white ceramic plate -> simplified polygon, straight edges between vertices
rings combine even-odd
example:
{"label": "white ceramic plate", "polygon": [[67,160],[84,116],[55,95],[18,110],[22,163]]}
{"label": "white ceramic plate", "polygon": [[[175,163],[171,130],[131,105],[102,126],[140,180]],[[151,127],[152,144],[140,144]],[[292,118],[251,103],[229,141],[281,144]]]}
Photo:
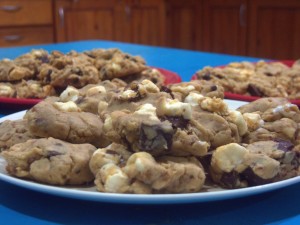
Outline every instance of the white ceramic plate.
{"label": "white ceramic plate", "polygon": [[[95,187],[84,188],[74,187],[60,187],[41,184],[25,180],[18,179],[7,174],[5,167],[6,161],[0,156],[0,179],[11,184],[32,190],[49,194],[70,198],[92,201],[116,203],[135,204],[178,204],[183,203],[204,202],[231,199],[264,193],[289,186],[300,182],[300,176],[286,180],[274,183],[258,186],[240,189],[228,190],[217,188],[219,189],[214,189],[210,188],[207,192],[180,194],[159,194],[151,195],[143,194],[139,195],[135,194],[123,194],[101,193],[96,191]],[[21,119],[26,111],[22,111],[5,117],[0,118],[0,122],[8,119],[12,120]],[[229,105],[232,110],[246,103],[245,102],[230,100],[225,100]]]}

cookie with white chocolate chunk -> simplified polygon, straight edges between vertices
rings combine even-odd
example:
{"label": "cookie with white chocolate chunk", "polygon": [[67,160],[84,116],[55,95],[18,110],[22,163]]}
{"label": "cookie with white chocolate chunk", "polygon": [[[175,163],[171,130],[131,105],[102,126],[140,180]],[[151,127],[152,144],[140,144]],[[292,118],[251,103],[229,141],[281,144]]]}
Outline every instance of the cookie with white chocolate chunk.
{"label": "cookie with white chocolate chunk", "polygon": [[150,154],[146,152],[130,153],[124,145],[113,144],[103,149],[98,149],[93,155],[90,162],[90,166],[96,178],[95,183],[98,190],[102,192],[123,193],[149,194],[153,193],[177,193],[198,192],[202,187],[205,180],[205,174],[201,165],[197,159],[192,157],[188,158],[164,156],[166,157],[155,158]]}
{"label": "cookie with white chocolate chunk", "polygon": [[235,143],[231,143],[226,145],[219,147],[213,152],[211,161],[210,170],[210,174],[214,182],[226,188],[240,188],[254,185],[258,185],[273,182],[276,178],[279,173],[280,169],[280,163],[274,159],[264,154],[250,152],[247,148]]}

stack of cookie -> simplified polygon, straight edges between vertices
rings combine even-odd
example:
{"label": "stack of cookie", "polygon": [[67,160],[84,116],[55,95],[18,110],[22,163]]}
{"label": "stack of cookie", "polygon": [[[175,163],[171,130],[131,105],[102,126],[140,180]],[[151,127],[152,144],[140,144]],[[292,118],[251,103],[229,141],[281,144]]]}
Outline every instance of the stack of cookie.
{"label": "stack of cookie", "polygon": [[44,50],[33,50],[29,53],[20,56],[13,60],[6,59],[0,60],[0,97],[27,98],[34,98],[43,99],[49,96],[57,96],[70,85],[76,88],[81,88],[89,84],[96,84],[105,80],[119,79],[129,83],[135,80],[149,79],[159,86],[163,84],[165,79],[163,75],[157,70],[147,66],[144,60],[138,56],[132,56],[117,49],[96,49],[79,53],[74,51],[64,54],[58,51],[54,51],[50,53]]}
{"label": "stack of cookie", "polygon": [[300,87],[299,83],[300,67],[300,60],[293,62],[291,66],[288,66],[282,62],[270,62],[260,61],[256,63],[244,62],[240,62],[231,63],[223,67],[205,67],[197,72],[195,76],[196,79],[210,80],[222,86],[226,92],[228,92],[243,95],[263,97],[284,97],[290,99],[300,99]]}
{"label": "stack of cookie", "polygon": [[[128,86],[126,82],[111,78],[116,77],[112,71],[118,71],[123,65],[111,63],[101,69],[102,76],[110,79],[81,88],[69,85],[57,98],[48,98],[28,110],[23,118],[17,121],[6,121],[0,125],[0,144],[2,155],[7,163],[7,172],[13,176],[53,185],[84,185],[94,183],[98,191],[103,192],[145,194],[202,192],[207,185],[225,188],[239,188],[275,182],[299,175],[300,113],[298,107],[281,98],[266,98],[247,104],[236,110],[230,109],[223,99],[224,91],[222,87],[209,81],[203,80],[160,86],[148,79],[132,81]],[[51,72],[49,80],[46,75],[43,80],[51,82],[57,81]],[[101,53],[93,52],[85,57],[91,57]],[[80,83],[85,80],[78,78]]]}

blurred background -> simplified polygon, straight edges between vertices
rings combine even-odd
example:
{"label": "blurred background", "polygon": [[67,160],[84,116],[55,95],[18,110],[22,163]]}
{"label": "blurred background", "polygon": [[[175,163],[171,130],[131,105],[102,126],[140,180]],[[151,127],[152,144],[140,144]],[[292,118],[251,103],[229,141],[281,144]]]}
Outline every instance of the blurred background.
{"label": "blurred background", "polygon": [[249,56],[276,59],[298,59],[300,55],[300,0],[294,0],[154,0],[0,0],[0,47],[4,47],[37,44],[42,44],[83,40],[99,39],[177,48]]}

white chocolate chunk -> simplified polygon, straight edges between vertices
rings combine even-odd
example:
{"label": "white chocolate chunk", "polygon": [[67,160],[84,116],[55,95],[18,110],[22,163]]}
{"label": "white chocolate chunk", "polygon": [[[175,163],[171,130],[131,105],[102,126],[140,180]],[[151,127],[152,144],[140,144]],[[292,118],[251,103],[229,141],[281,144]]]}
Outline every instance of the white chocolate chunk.
{"label": "white chocolate chunk", "polygon": [[193,92],[191,93],[185,98],[184,102],[187,103],[192,104],[190,105],[195,106],[199,105],[199,100],[203,99],[204,97],[203,95]]}
{"label": "white chocolate chunk", "polygon": [[128,191],[129,187],[129,181],[130,181],[128,177],[119,167],[112,163],[108,163],[103,166],[100,171],[101,177],[101,179],[104,185],[103,185],[106,192],[115,193],[123,193]]}
{"label": "white chocolate chunk", "polygon": [[247,128],[248,126],[249,131],[253,131],[256,130],[264,125],[264,122],[261,117],[258,113],[244,113],[243,116],[247,124]]}
{"label": "white chocolate chunk", "polygon": [[157,116],[156,111],[156,107],[155,107],[151,104],[147,103],[147,104],[142,105],[138,110],[133,113],[133,114],[138,115],[147,115],[149,116],[151,120],[158,121],[160,121],[158,117]]}
{"label": "white chocolate chunk", "polygon": [[239,134],[240,135],[242,136],[246,134],[248,130],[247,124],[244,118],[240,112],[235,110],[229,112],[229,117],[231,121],[235,124],[236,124],[237,128],[238,128]]}
{"label": "white chocolate chunk", "polygon": [[93,87],[89,89],[88,88],[86,95],[88,96],[92,96],[98,94],[106,94],[106,90],[105,87],[101,86],[95,86],[97,87]]}
{"label": "white chocolate chunk", "polygon": [[192,115],[192,109],[191,104],[187,103],[183,103],[179,101],[176,99],[173,100],[169,99],[163,99],[161,102],[160,106],[159,104],[160,110],[164,115],[171,116],[181,116],[185,119],[191,119]]}
{"label": "white chocolate chunk", "polygon": [[66,102],[57,102],[53,103],[54,107],[63,112],[80,112],[81,110],[74,102],[70,101]]}
{"label": "white chocolate chunk", "polygon": [[69,86],[61,93],[60,98],[60,100],[64,102],[71,101],[75,102],[78,98],[79,94],[79,91],[75,88],[71,86]]}
{"label": "white chocolate chunk", "polygon": [[219,172],[231,172],[232,170],[236,170],[245,169],[243,168],[237,168],[242,165],[243,161],[245,160],[245,156],[247,155],[249,151],[244,147],[236,143],[231,143],[229,144],[218,147],[215,151],[212,156],[211,164],[212,166],[215,170],[219,170]]}

